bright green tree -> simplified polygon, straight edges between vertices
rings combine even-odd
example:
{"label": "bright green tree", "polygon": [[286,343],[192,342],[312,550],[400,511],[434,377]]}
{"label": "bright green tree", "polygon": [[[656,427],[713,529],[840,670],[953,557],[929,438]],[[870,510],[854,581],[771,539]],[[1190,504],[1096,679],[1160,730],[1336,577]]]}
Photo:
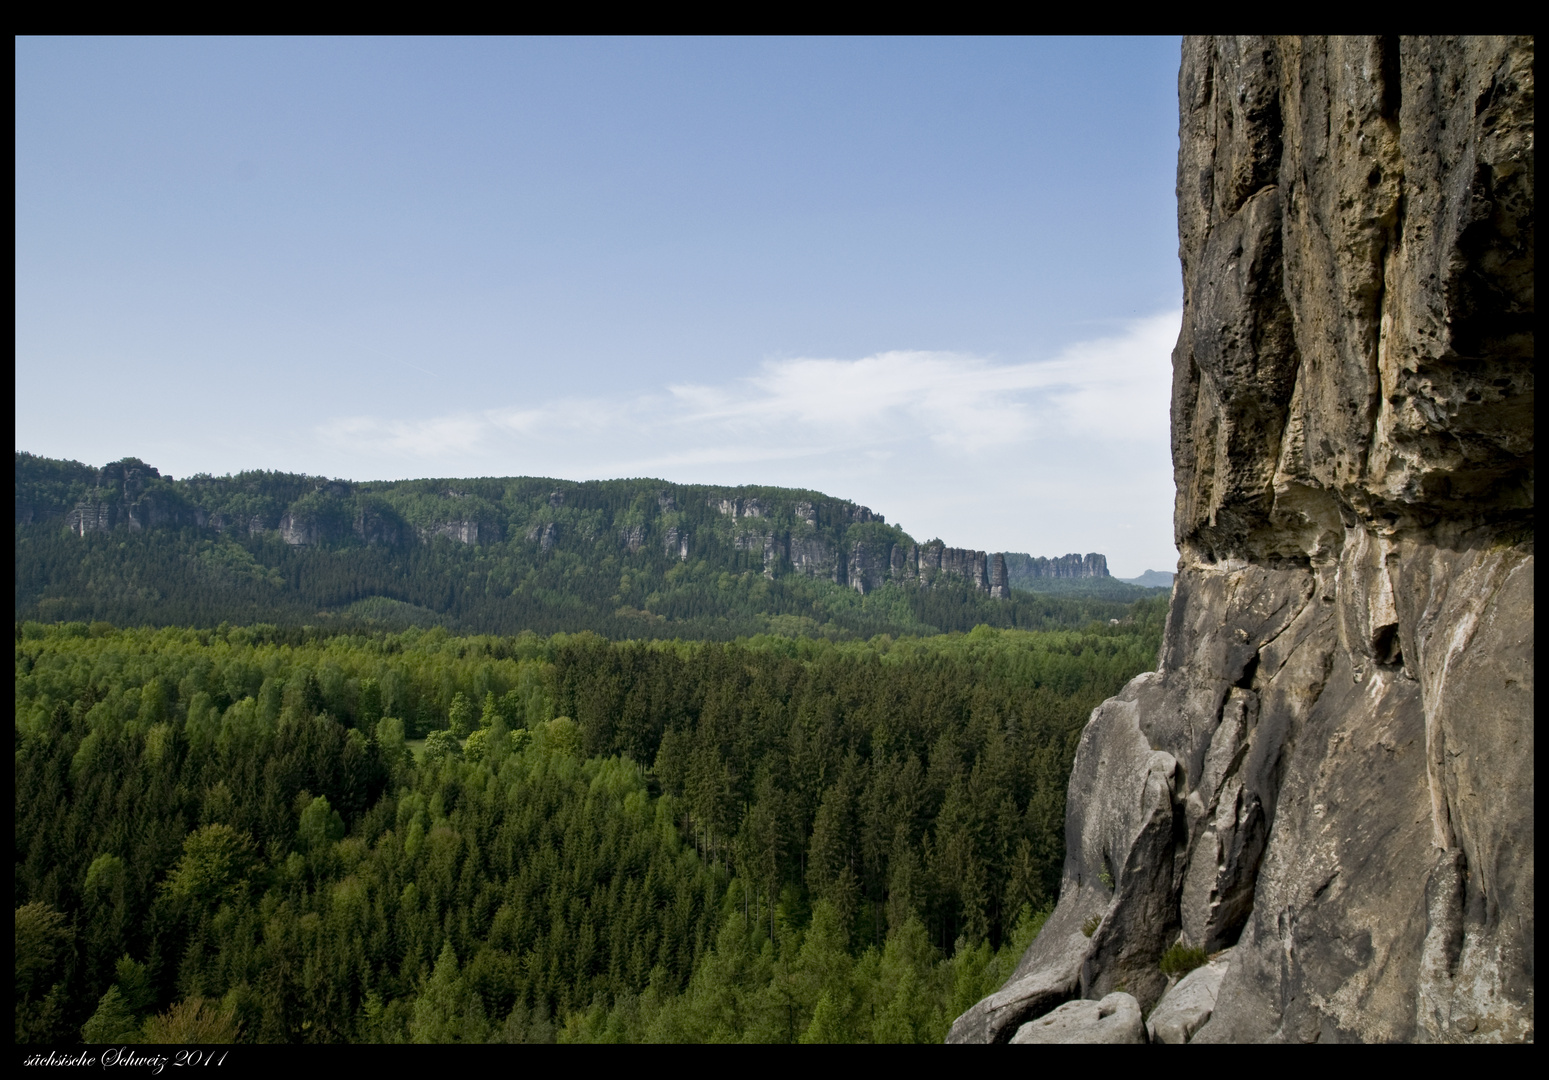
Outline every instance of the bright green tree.
{"label": "bright green tree", "polygon": [[201,907],[212,907],[244,890],[257,858],[252,842],[229,825],[215,823],[204,827],[190,834],[184,841],[182,855],[165,884],[165,888],[173,896]]}
{"label": "bright green tree", "polygon": [[415,1003],[413,1018],[409,1025],[412,1041],[418,1043],[479,1043],[488,1041],[489,1028],[481,999],[470,988],[459,972],[455,951],[449,939],[443,947],[432,974]]}
{"label": "bright green tree", "polygon": [[448,757],[458,757],[461,753],[461,746],[457,737],[451,730],[436,730],[428,733],[425,740],[423,755],[425,761],[430,762],[439,761]]}
{"label": "bright green tree", "polygon": [[196,997],[175,1004],[165,1013],[152,1017],[145,1022],[143,1029],[144,1041],[149,1043],[177,1045],[224,1045],[236,1042],[241,1031],[234,1014],[219,1003],[206,1001]]}
{"label": "bright green tree", "polygon": [[326,845],[344,838],[345,826],[341,815],[333,810],[326,796],[319,795],[315,797],[301,814],[299,832],[302,842],[310,851],[321,851]]}
{"label": "bright green tree", "polygon": [[455,694],[448,714],[450,731],[459,739],[465,738],[474,728],[474,719],[473,708],[465,694],[460,691]]}
{"label": "bright green tree", "polygon": [[90,1044],[132,1043],[138,1041],[141,1026],[138,1018],[115,983],[100,999],[97,1009],[82,1028],[82,1038]]}

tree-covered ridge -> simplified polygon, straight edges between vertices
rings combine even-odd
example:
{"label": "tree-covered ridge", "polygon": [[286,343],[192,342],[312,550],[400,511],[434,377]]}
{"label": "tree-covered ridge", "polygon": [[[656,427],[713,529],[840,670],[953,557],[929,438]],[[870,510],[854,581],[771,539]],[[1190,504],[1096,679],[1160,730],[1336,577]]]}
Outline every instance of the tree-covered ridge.
{"label": "tree-covered ridge", "polygon": [[[451,533],[453,527],[474,526],[466,542],[487,542],[519,536],[536,543],[583,545],[599,542],[632,550],[651,544],[676,559],[685,537],[693,548],[751,551],[746,538],[781,532],[800,539],[821,538],[836,549],[861,539],[908,541],[908,536],[865,507],[815,491],[757,486],[684,485],[649,479],[575,482],[542,477],[433,479],[363,482],[268,471],[252,471],[221,477],[199,474],[176,481],[134,457],[96,469],[78,462],[54,460],[16,452],[17,523],[64,521],[82,504],[153,504],[155,523],[207,527],[217,532],[293,531],[306,542],[396,544]],[[746,563],[764,570],[762,544]]]}
{"label": "tree-covered ridge", "polygon": [[[130,458],[99,470],[17,453],[16,618],[213,627],[223,622],[373,628],[441,625],[463,633],[594,632],[613,638],[728,639],[762,633],[813,634],[842,638],[965,631],[978,624],[1023,629],[1079,628],[1090,621],[1117,618],[1145,591],[1108,579],[1047,582],[1048,593],[990,597],[982,582],[926,564],[956,550],[919,544],[866,508],[804,490],[673,485],[647,480],[576,483],[530,478],[355,484],[290,474],[258,473],[171,480]],[[891,553],[914,553],[913,578],[895,566]]]}
{"label": "tree-covered ridge", "polygon": [[[17,1038],[56,1040],[213,1032],[273,1041],[600,1038],[938,1038],[962,998],[974,1000],[1005,965],[1058,884],[1066,774],[1088,709],[1154,660],[1163,609],[1148,600],[1123,625],[1057,633],[981,630],[939,639],[844,642],[768,637],[733,643],[607,642],[590,635],[455,638],[442,630],[343,636],[268,627],[162,631],[18,624],[16,646]],[[919,989],[901,1002],[897,978]]]}

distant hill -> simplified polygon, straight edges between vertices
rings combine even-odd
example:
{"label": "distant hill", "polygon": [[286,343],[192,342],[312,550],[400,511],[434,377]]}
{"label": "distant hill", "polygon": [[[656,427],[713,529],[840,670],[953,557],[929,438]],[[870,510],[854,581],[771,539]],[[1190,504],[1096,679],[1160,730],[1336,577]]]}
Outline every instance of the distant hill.
{"label": "distant hill", "polygon": [[1134,578],[1118,579],[1130,584],[1148,588],[1171,588],[1175,576],[1174,572],[1159,571],[1147,569],[1141,576]]}
{"label": "distant hill", "polygon": [[225,621],[397,628],[438,625],[465,631],[504,633],[592,630],[610,637],[724,638],[767,632],[845,637],[964,630],[978,624],[1037,628],[1111,619],[1149,592],[1107,577],[1104,559],[1098,579],[1049,577],[1036,597],[1007,572],[1017,558],[913,539],[870,508],[810,490],[675,484],[649,479],[577,482],[531,477],[358,482],[272,471],[174,479],[134,457],[100,467],[16,453],[16,618],[51,622],[104,620],[122,625],[212,625]]}

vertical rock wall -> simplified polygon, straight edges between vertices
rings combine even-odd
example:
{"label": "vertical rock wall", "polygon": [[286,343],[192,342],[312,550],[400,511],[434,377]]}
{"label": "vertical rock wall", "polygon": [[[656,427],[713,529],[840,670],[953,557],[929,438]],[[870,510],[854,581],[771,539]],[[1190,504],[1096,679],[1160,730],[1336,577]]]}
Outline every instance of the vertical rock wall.
{"label": "vertical rock wall", "polygon": [[1055,558],[1035,557],[1025,553],[1009,553],[1001,553],[1008,569],[1008,577],[1012,587],[1025,588],[1036,585],[1039,579],[1105,578],[1110,576],[1104,554],[1090,553],[1084,556],[1074,553]]}
{"label": "vertical rock wall", "polygon": [[1173,943],[1232,952],[1210,1016],[1191,1041],[1516,1041],[1533,1038],[1533,43],[1531,38],[1190,39],[1185,42],[1180,75],[1179,228],[1186,311],[1174,358],[1172,417],[1179,571],[1158,667],[1095,710],[1080,742],[1068,792],[1066,860],[1060,904],[1006,986],[959,1018],[948,1041],[1002,1041],[1065,1000],[1125,989],[1149,1009],[1169,988],[1157,962]]}

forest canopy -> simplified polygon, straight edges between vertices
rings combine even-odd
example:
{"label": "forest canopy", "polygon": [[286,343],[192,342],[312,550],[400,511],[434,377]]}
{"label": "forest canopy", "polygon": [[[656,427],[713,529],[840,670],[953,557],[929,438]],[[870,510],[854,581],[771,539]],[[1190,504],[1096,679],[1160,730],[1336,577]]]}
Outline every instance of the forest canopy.
{"label": "forest canopy", "polygon": [[119,629],[105,622],[16,625],[16,906],[18,1042],[161,1041],[939,1040],[955,1014],[1004,979],[1056,896],[1062,859],[1065,787],[1077,737],[1091,708],[1155,661],[1166,599],[1153,598],[1073,629],[1035,631],[978,626],[971,633],[842,641],[762,634],[731,641],[610,641],[590,633],[456,636],[442,627],[351,633],[278,625]]}

